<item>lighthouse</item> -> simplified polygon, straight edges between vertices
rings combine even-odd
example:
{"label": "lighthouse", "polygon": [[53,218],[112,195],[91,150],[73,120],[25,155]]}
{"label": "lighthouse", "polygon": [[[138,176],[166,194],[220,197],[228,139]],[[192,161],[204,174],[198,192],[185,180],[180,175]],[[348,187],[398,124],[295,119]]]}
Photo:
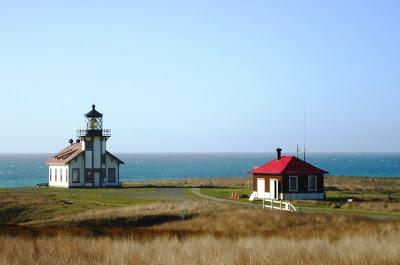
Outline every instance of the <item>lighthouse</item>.
{"label": "lighthouse", "polygon": [[117,187],[122,185],[119,180],[120,172],[120,165],[125,163],[114,155],[107,151],[107,142],[111,136],[111,130],[107,129],[103,129],[103,114],[97,111],[95,105],[92,105],[92,109],[85,115],[86,129],[77,131],[77,138],[75,142],[70,138],[68,146],[49,159],[46,163],[49,167],[49,173],[48,178],[49,182],[49,186],[69,188],[72,187]]}

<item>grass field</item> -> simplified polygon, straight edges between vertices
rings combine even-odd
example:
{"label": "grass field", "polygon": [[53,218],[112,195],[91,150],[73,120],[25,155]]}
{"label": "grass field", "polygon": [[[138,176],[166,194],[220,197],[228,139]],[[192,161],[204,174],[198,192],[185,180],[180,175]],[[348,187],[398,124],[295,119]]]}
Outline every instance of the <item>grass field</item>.
{"label": "grass field", "polygon": [[[397,264],[400,257],[400,247],[398,240],[400,233],[400,221],[381,221],[353,216],[310,214],[295,214],[264,211],[260,209],[251,209],[233,205],[202,201],[175,203],[159,203],[119,208],[93,210],[75,217],[72,221],[76,224],[83,220],[87,220],[86,225],[74,226],[67,222],[56,226],[26,227],[26,231],[2,231],[0,238],[0,264],[56,264],[103,264],[335,264]],[[186,219],[177,218],[155,223],[143,224],[139,226],[122,226],[119,222],[109,226],[95,227],[96,223],[89,225],[93,220],[98,221],[111,216],[116,216],[129,218],[142,215],[149,216],[161,215],[166,213],[179,215],[181,209],[188,209],[190,216]]]}
{"label": "grass field", "polygon": [[[367,180],[365,186],[360,178],[328,178],[326,182],[328,200],[324,202],[296,202],[303,207],[313,207],[321,210],[317,213],[304,213],[298,214],[266,211],[242,198],[242,204],[211,201],[197,197],[191,190],[192,186],[201,187],[202,193],[216,198],[227,199],[232,191],[242,195],[250,195],[249,178],[175,181],[166,181],[147,183],[128,183],[121,189],[70,189],[40,188],[0,189],[0,264],[201,264],[397,264],[400,259],[400,221],[396,198],[399,189],[397,180]],[[346,201],[348,196],[357,197],[361,189],[364,203],[355,201],[350,208]],[[358,214],[359,211],[381,214],[385,217],[391,214],[393,218],[378,219]],[[391,188],[393,199],[389,202],[384,192]]]}
{"label": "grass field", "polygon": [[146,204],[154,202],[167,202],[174,201],[178,199],[190,199],[186,194],[191,194],[185,189],[181,189],[180,193],[168,194],[154,188],[145,188],[104,189],[70,189],[48,188],[28,188],[0,189],[0,221],[4,223],[13,223],[15,224],[52,219],[56,217],[72,215],[94,209],[104,209],[116,207],[121,207]]}

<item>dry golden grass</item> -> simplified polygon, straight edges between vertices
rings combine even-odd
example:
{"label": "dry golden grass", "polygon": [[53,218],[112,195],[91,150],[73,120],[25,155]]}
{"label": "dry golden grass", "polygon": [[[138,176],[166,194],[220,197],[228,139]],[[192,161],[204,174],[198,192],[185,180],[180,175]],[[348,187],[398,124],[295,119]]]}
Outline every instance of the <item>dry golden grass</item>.
{"label": "dry golden grass", "polygon": [[382,178],[360,177],[341,177],[329,176],[325,178],[325,188],[331,188],[344,191],[361,191],[359,190],[368,191],[385,191],[390,190],[394,192],[400,192],[400,178]]}
{"label": "dry golden grass", "polygon": [[275,237],[270,238],[256,237],[246,237],[235,240],[205,236],[193,237],[181,240],[177,238],[159,238],[143,241],[138,241],[130,239],[86,238],[64,236],[35,238],[28,240],[24,238],[0,237],[0,265],[11,265],[38,264],[42,265],[55,264],[61,265],[100,264],[126,265],[131,264],[189,265],[194,264],[202,265],[217,264],[235,265],[248,264],[325,264],[329,265],[342,264],[364,264],[368,265],[377,264],[398,264],[400,257],[400,247],[398,243],[399,233],[387,235],[384,239],[376,235],[354,236],[347,236],[334,241],[323,238],[313,238],[300,240],[286,239]]}
{"label": "dry golden grass", "polygon": [[363,202],[349,203],[344,203],[341,207],[341,208],[346,209],[351,209],[368,210],[375,211],[396,212],[400,212],[400,203],[398,202],[376,201],[378,202],[367,202],[361,203]]}
{"label": "dry golden grass", "polygon": [[[380,220],[350,215],[337,214],[297,214],[263,210],[259,208],[248,208],[242,206],[203,201],[180,203],[157,203],[148,205],[119,208],[93,210],[72,216],[49,220],[49,222],[36,224],[36,226],[24,226],[25,230],[21,233],[15,231],[19,226],[6,226],[0,229],[0,233],[7,234],[9,230],[13,230],[12,234],[50,235],[55,233],[72,234],[98,235],[118,237],[125,236],[132,236],[136,238],[142,238],[148,235],[152,237],[160,235],[187,237],[194,235],[211,235],[219,237],[234,238],[253,236],[271,237],[276,236],[293,239],[318,238],[322,237],[335,240],[341,237],[356,234],[364,236],[371,233],[384,236],[393,232],[398,233],[400,229],[400,220]],[[187,218],[182,219],[180,215],[182,210],[187,210],[188,214]]]}
{"label": "dry golden grass", "polygon": [[[0,265],[11,264],[57,264],[61,265],[74,264],[190,264],[317,264],[397,264],[400,259],[400,220],[378,220],[345,215],[307,214],[298,214],[268,211],[240,206],[201,201],[192,201],[183,203],[156,203],[147,205],[119,208],[92,210],[76,215],[65,220],[52,221],[58,226],[22,227],[13,227],[12,234],[0,229]],[[169,220],[164,222],[135,227],[131,225],[123,226],[114,220],[153,216],[174,215],[178,216],[182,209],[187,209],[192,218]],[[105,222],[110,226],[96,226]],[[77,227],[80,223],[86,225]]]}
{"label": "dry golden grass", "polygon": [[224,210],[209,212],[198,217],[182,222],[169,222],[155,226],[151,229],[163,231],[167,230],[180,231],[189,231],[193,233],[220,236],[234,238],[238,238],[246,236],[258,236],[269,237],[276,236],[295,239],[316,238],[326,238],[335,240],[344,236],[373,234],[385,236],[393,232],[400,233],[400,220],[377,220],[368,218],[349,215],[333,214],[296,214],[284,212],[273,212],[260,209],[249,209],[233,206]]}
{"label": "dry golden grass", "polygon": [[[88,209],[52,216],[25,223],[25,226],[11,225],[0,225],[0,265],[29,264],[75,264],[227,264],[331,264],[400,264],[400,220],[380,220],[340,214],[298,214],[266,211],[252,206],[235,205],[199,200],[189,200],[183,202],[153,203],[123,207]],[[392,185],[398,185],[397,180],[375,180],[354,178],[326,177],[326,184],[337,190],[357,191],[360,187],[374,191],[381,190]],[[204,186],[247,187],[251,178],[177,181],[156,182],[150,185],[163,186]],[[16,195],[2,194],[0,201],[10,209],[14,205],[25,207],[25,204],[52,204],[52,200],[26,196],[26,202],[19,203]],[[361,204],[367,209],[396,207],[396,204],[380,201],[372,201]],[[188,210],[188,218],[180,219],[182,210]],[[343,207],[352,208],[354,204],[345,203]]]}

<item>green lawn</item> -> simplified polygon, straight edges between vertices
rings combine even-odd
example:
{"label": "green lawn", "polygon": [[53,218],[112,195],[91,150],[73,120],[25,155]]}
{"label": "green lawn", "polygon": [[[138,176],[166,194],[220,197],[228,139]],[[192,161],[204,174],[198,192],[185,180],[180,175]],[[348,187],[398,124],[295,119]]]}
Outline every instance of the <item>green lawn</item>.
{"label": "green lawn", "polygon": [[116,207],[149,203],[159,201],[165,201],[164,199],[158,198],[154,188],[118,188],[114,189],[110,188],[104,189],[72,189],[50,188],[16,188],[12,189],[0,189],[0,223],[18,223],[36,220],[41,220],[61,215],[67,215],[92,209]]}
{"label": "green lawn", "polygon": [[[252,193],[252,189],[244,188],[201,188],[201,193],[202,193],[209,196],[224,199],[229,199],[231,193],[235,192],[236,193],[241,197],[244,195],[248,196]],[[248,197],[246,198],[240,198],[240,201],[244,201],[249,202]]]}

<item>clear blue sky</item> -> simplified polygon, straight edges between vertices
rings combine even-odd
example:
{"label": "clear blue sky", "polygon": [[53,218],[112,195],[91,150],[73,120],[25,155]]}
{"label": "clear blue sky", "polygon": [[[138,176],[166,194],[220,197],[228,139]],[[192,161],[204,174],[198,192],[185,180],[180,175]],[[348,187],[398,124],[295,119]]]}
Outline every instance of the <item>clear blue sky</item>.
{"label": "clear blue sky", "polygon": [[114,132],[108,147],[113,152],[272,152],[278,146],[293,152],[297,143],[303,143],[303,111],[307,112],[307,145],[310,152],[391,152],[400,150],[400,1],[233,1],[71,1],[1,1],[0,6],[0,152],[57,152],[84,124],[84,115],[94,101],[104,115],[105,126]]}

